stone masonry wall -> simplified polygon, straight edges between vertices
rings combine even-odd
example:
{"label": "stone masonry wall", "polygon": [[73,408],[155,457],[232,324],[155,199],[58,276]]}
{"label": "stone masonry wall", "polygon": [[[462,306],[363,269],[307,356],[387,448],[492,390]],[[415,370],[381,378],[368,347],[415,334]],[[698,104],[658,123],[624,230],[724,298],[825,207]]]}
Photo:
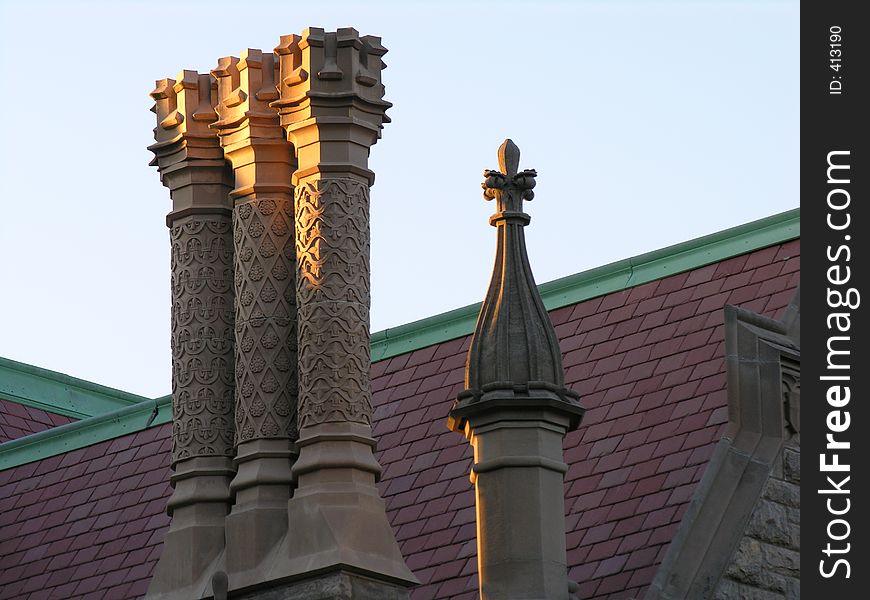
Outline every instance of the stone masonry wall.
{"label": "stone masonry wall", "polygon": [[714,600],[798,600],[800,596],[800,530],[800,443],[798,434],[786,443],[765,486],[763,494],[756,504],[745,532],[730,564],[718,585]]}

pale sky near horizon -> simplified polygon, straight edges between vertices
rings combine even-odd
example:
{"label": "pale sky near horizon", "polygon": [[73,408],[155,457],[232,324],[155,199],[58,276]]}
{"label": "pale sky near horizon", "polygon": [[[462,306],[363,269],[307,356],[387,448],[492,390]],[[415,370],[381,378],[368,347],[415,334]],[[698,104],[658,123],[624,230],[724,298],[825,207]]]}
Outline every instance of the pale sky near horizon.
{"label": "pale sky near horizon", "polygon": [[0,355],[153,398],[170,390],[168,192],[149,163],[154,116],[149,110],[154,81],[185,68],[209,71],[221,57],[250,47],[270,50],[284,33],[298,33],[307,26],[354,26],[363,34],[381,35],[388,51],[384,76],[392,121],[371,153],[370,166],[378,176],[372,191],[372,332],[483,300],[494,257],[495,231],[486,224],[493,207],[481,197],[482,170],[497,167],[496,150],[506,136],[522,150],[521,168],[536,168],[539,174],[527,237],[532,267],[540,283],[785,211],[799,206],[799,3],[795,1],[503,2],[236,2],[216,1],[18,2],[0,0],[0,19],[4,136],[0,157],[4,195],[0,217],[0,316]]}

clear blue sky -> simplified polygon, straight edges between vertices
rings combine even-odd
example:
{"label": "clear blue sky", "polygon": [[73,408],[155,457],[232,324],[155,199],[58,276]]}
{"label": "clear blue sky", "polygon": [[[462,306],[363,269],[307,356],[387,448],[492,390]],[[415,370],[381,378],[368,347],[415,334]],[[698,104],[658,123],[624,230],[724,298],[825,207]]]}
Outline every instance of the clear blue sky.
{"label": "clear blue sky", "polygon": [[496,149],[509,136],[522,150],[521,166],[540,172],[527,235],[532,266],[539,283],[787,210],[799,205],[799,5],[797,1],[719,2],[468,2],[399,3],[164,1],[141,2],[0,2],[0,24],[4,133],[0,159],[3,188],[0,247],[2,270],[0,355],[148,396],[169,392],[169,244],[164,218],[171,204],[146,151],[155,125],[148,95],[155,81],[185,68],[209,71],[219,58],[249,47],[272,49],[281,35],[311,27],[354,26],[364,34],[381,35],[387,48],[385,80],[392,121],[372,151],[371,166],[378,176],[372,194],[373,332],[482,300],[494,256],[494,231],[486,224],[493,207],[481,198],[481,171],[497,166]]}

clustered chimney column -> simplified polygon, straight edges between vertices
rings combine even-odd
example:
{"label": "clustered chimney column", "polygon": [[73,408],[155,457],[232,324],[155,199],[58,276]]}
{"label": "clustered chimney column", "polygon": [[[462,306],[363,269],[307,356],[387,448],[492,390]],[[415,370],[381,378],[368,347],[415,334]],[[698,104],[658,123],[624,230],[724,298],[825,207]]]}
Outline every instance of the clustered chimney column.
{"label": "clustered chimney column", "polygon": [[450,429],[464,432],[475,450],[471,478],[476,491],[478,565],[482,600],[567,600],[577,585],[567,579],[563,479],[568,466],[563,462],[562,444],[565,434],[578,426],[584,412],[574,392],[565,388],[559,343],[534,281],[527,254],[523,229],[531,219],[522,209],[523,200],[532,200],[536,174],[535,170],[518,171],[520,150],[508,139],[499,149],[500,171],[485,171],[484,198],[496,200],[497,211],[489,220],[497,229],[497,252],[491,283],[480,313],[466,363],[465,390],[458,397],[447,421]]}
{"label": "clustered chimney column", "polygon": [[380,135],[388,106],[380,78],[385,50],[376,36],[362,36],[349,27],[330,34],[319,28],[309,28],[300,36],[284,36],[276,51],[280,58],[279,99],[273,103],[297,154],[298,170],[292,175],[296,186],[295,208],[299,358],[299,457],[293,468],[298,484],[289,506],[289,575],[317,572],[333,574],[362,573],[392,589],[376,597],[397,597],[417,581],[405,565],[375,485],[381,470],[373,454],[375,443],[371,433],[370,348],[369,189],[375,176],[368,168],[369,151]]}
{"label": "clustered chimney column", "polygon": [[244,600],[272,597],[402,600],[417,581],[405,564],[375,485],[381,470],[372,452],[369,309],[369,189],[375,176],[368,168],[368,154],[388,119],[380,75],[386,50],[377,38],[346,28],[331,34],[312,27],[301,36],[284,36],[275,54],[249,49],[239,58],[223,57],[209,76],[185,70],[178,83],[164,79],[153,94],[158,115],[156,163],[174,201],[169,220],[173,238],[173,455],[175,492],[169,504],[173,519],[148,594],[149,600],[172,600],[231,597]]}
{"label": "clustered chimney column", "polygon": [[263,559],[287,532],[287,504],[292,488],[291,462],[295,457],[297,401],[296,300],[292,173],[297,166],[276,112],[267,105],[278,97],[275,82],[277,63],[273,54],[250,48],[238,58],[224,57],[212,72],[218,87],[218,120],[211,124],[234,171],[233,216],[235,287],[235,434],[237,474],[230,485],[236,500],[227,521],[226,567],[231,587],[239,588],[260,582]]}
{"label": "clustered chimney column", "polygon": [[224,520],[230,506],[233,446],[233,284],[231,204],[228,196],[232,180],[215,133],[207,127],[215,118],[215,97],[210,76],[186,70],[180,73],[177,80],[161,79],[153,93],[158,124],[154,131],[157,142],[151,146],[163,184],[171,190],[172,210],[167,217],[171,242],[171,324],[173,420],[172,442],[173,492],[167,506],[172,519],[149,591],[149,598],[200,598],[200,589],[211,574],[211,568],[224,550]]}

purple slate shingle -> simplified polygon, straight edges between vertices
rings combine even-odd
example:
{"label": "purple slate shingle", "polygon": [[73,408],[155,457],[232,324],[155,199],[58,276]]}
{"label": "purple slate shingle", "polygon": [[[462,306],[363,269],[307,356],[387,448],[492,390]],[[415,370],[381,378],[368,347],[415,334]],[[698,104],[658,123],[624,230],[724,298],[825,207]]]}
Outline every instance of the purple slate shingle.
{"label": "purple slate shingle", "polygon": [[20,404],[11,400],[0,398],[0,444],[9,441],[75,421],[76,419]]}

